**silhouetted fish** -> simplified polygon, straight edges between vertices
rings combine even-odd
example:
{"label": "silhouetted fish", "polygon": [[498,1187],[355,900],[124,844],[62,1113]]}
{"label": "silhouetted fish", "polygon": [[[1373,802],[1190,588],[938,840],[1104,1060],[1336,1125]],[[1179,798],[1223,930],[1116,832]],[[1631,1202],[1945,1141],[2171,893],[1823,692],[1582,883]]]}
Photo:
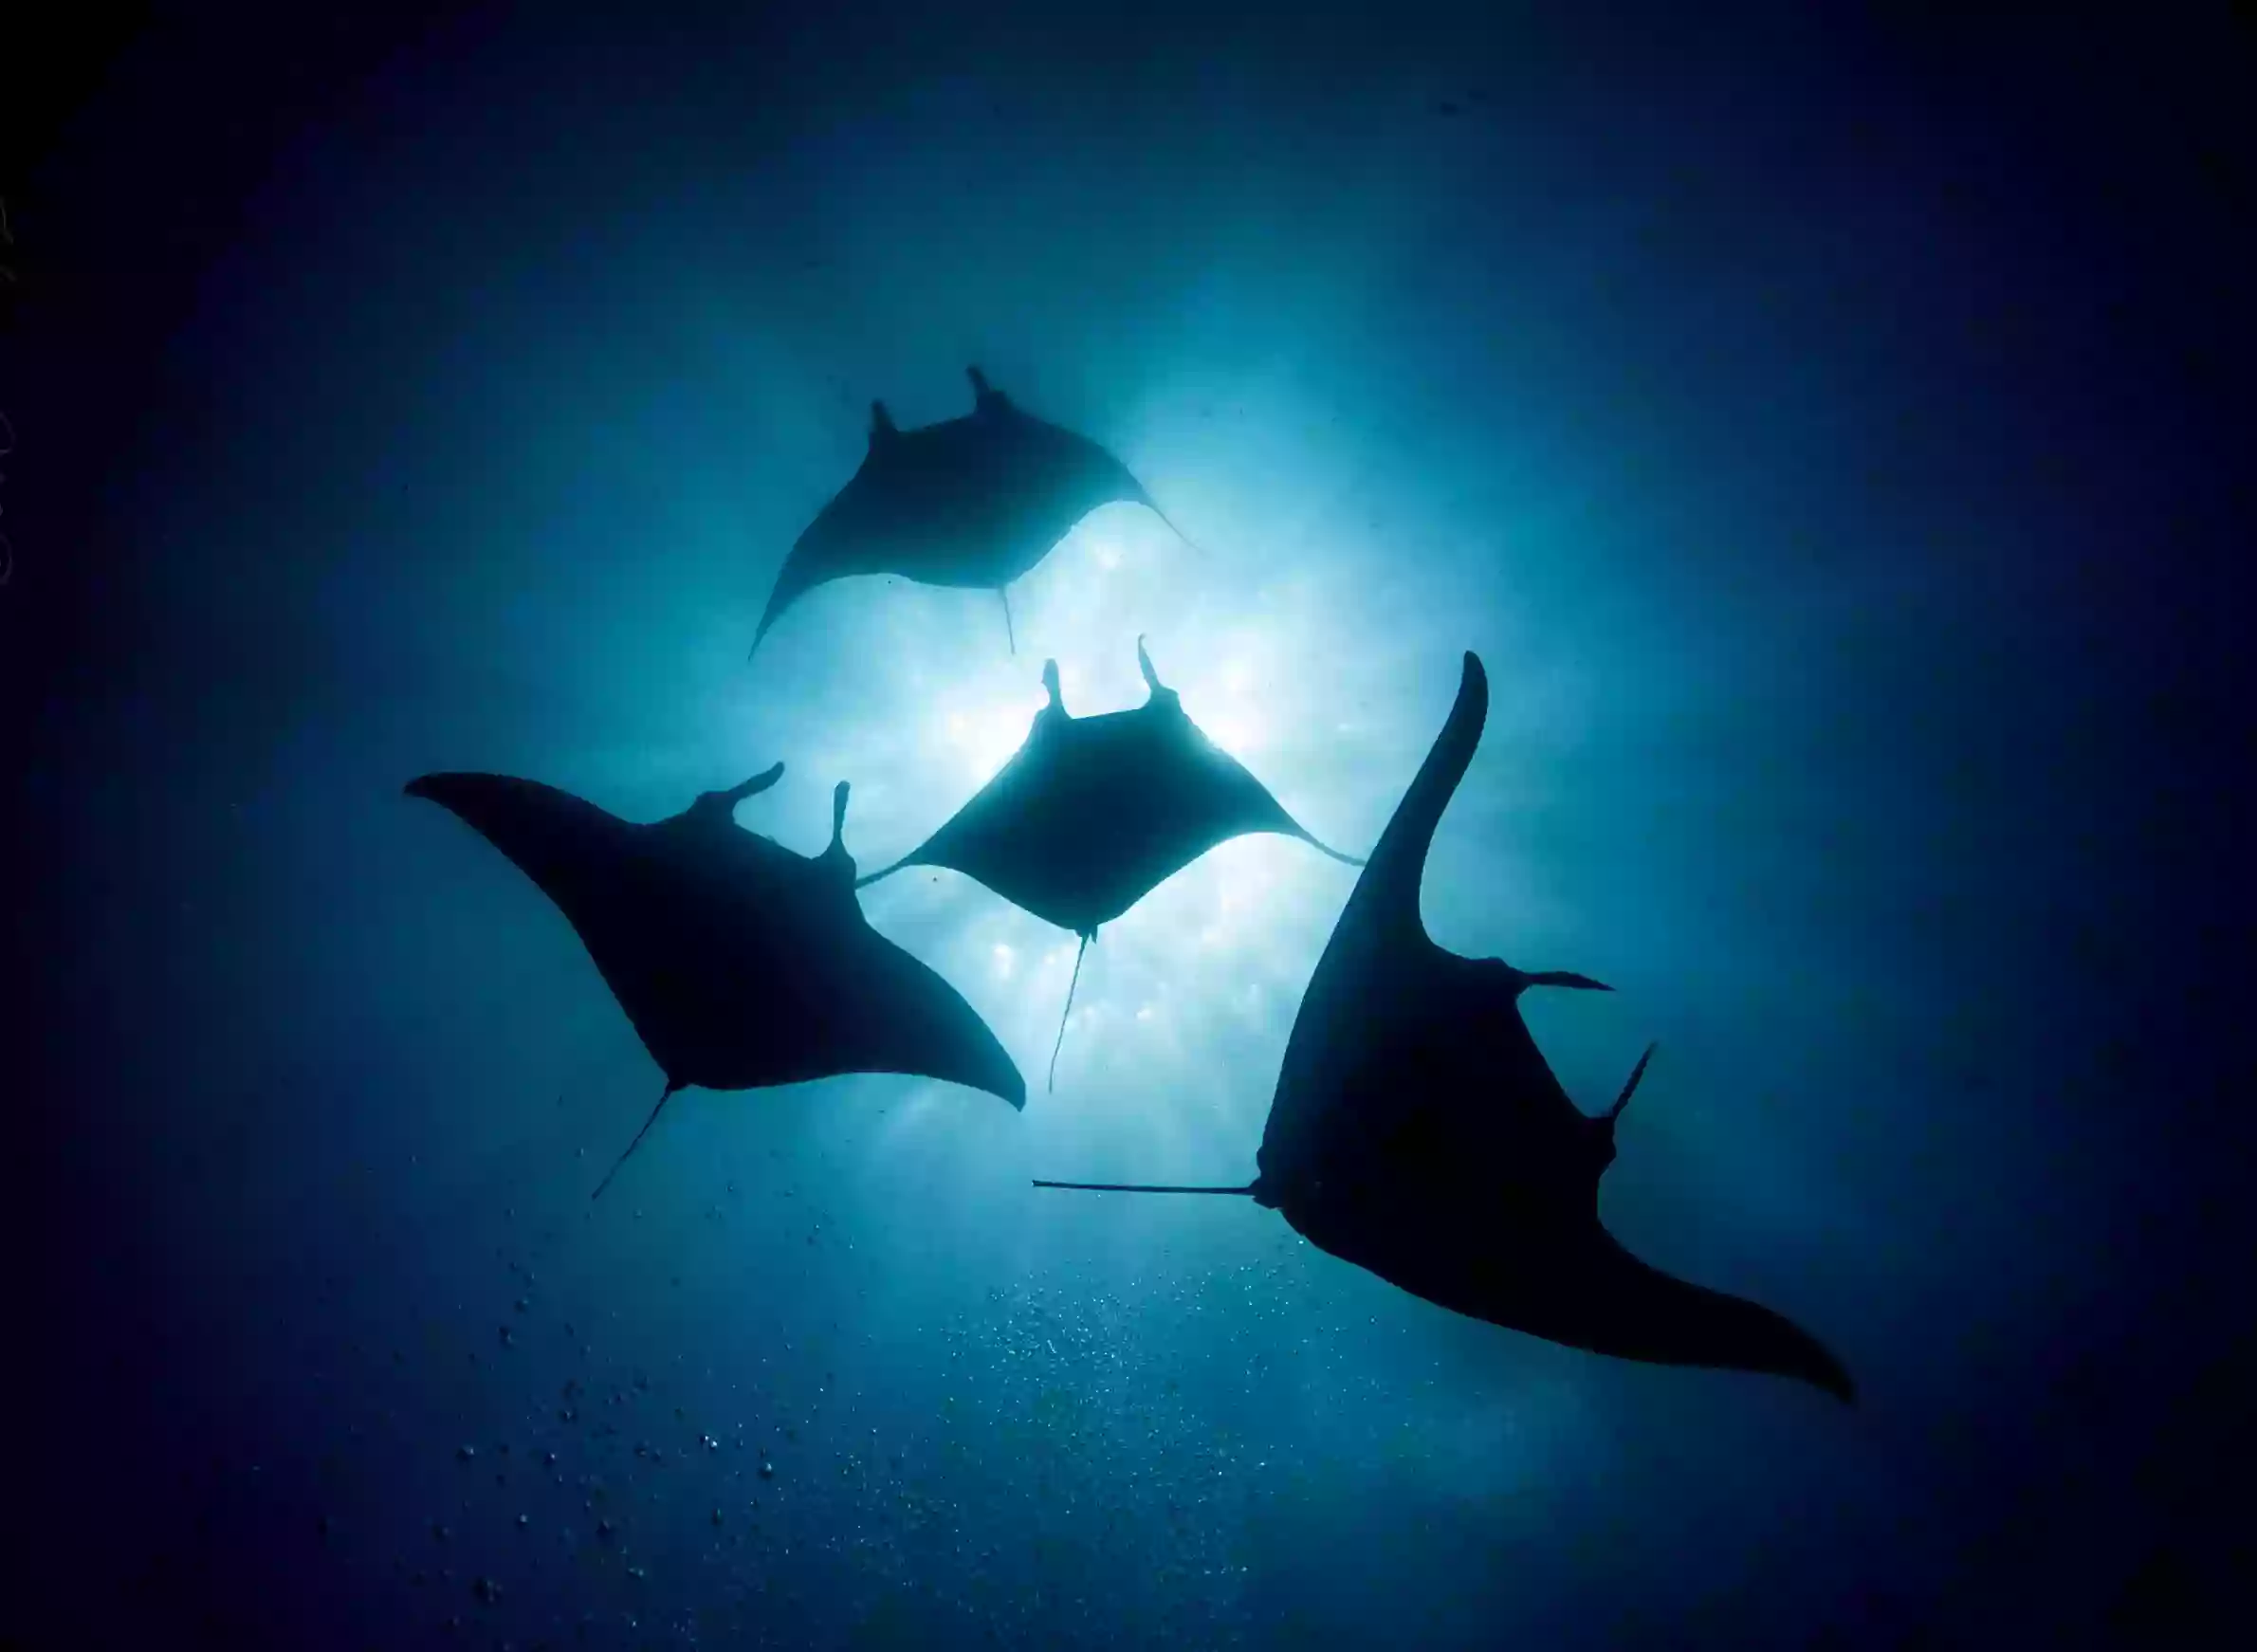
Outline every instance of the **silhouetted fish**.
{"label": "silhouetted fish", "polygon": [[866,886],[911,865],[941,866],[963,872],[1016,905],[1081,938],[1065,1014],[1069,1016],[1083,952],[1101,926],[1118,917],[1160,884],[1220,842],[1257,832],[1290,835],[1351,867],[1364,862],[1324,845],[1297,823],[1249,771],[1212,743],[1183,709],[1178,694],[1160,683],[1140,637],[1137,657],[1149,693],[1143,707],[1075,719],[1064,708],[1055,660],[1045,662],[1043,678],[1051,702],[1037,715],[1022,748],[951,819],[910,854],[860,881]]}
{"label": "silhouetted fish", "polygon": [[1434,944],[1421,920],[1420,889],[1432,836],[1474,754],[1487,712],[1487,682],[1478,659],[1468,653],[1455,710],[1371,855],[1308,987],[1284,1056],[1252,1184],[1234,1188],[1037,1182],[1037,1186],[1251,1195],[1317,1246],[1445,1308],[1569,1346],[1652,1363],[1756,1370],[1798,1378],[1849,1403],[1855,1386],[1841,1362],[1811,1335],[1772,1310],[1662,1274],[1624,1250],[1598,1219],[1599,1180],[1615,1156],[1615,1128],[1653,1054],[1649,1047],[1608,1112],[1586,1116],[1565,1093],[1520,1019],[1516,1000],[1532,984],[1607,990],[1583,975],[1524,972],[1497,959],[1465,959]]}
{"label": "silhouetted fish", "polygon": [[808,591],[836,578],[884,573],[933,586],[996,590],[1002,598],[1012,652],[1016,652],[1006,587],[1033,569],[1077,523],[1105,504],[1142,504],[1178,530],[1123,463],[1091,438],[1021,411],[975,367],[966,369],[976,395],[972,413],[907,431],[896,427],[882,402],[874,402],[865,458],[854,475],[801,534],[780,572],[752,644],[753,652],[785,611]]}
{"label": "silhouetted fish", "polygon": [[869,927],[853,891],[855,866],[841,840],[849,786],[835,787],[832,841],[821,856],[802,856],[734,823],[734,805],[779,781],[781,762],[733,789],[705,793],[685,812],[651,824],[629,823],[573,795],[534,781],[489,774],[438,773],[409,782],[407,795],[438,802],[480,833],[542,890],[568,920],[667,1080],[657,1106],[627,1151],[631,1155],[674,1092],[693,1085],[720,1091],[762,1088],[855,1073],[890,1073],[949,1080],[1024,1107],[1024,1080],[985,1024],[947,982]]}

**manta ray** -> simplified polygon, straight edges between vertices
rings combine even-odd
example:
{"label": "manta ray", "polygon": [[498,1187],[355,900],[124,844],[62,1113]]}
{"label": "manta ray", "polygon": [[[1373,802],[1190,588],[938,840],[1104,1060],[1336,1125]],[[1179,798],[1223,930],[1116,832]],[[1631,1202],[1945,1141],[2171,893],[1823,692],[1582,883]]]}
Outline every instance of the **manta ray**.
{"label": "manta ray", "polygon": [[1598,1207],[1601,1177],[1616,1157],[1616,1128],[1654,1052],[1650,1045],[1608,1111],[1588,1116],[1569,1098],[1522,1021],[1517,1000],[1532,986],[1611,990],[1588,976],[1524,971],[1497,958],[1465,958],[1435,944],[1422,924],[1419,899],[1428,851],[1442,815],[1471,762],[1487,714],[1487,678],[1469,652],[1454,710],[1370,856],[1316,968],[1289,1037],[1251,1184],[1226,1187],[1037,1182],[1039,1187],[1243,1195],[1278,1213],[1311,1243],[1438,1306],[1567,1346],[1641,1362],[1767,1372],[1799,1380],[1851,1404],[1855,1386],[1841,1361],[1807,1331],[1769,1308],[1667,1275],[1629,1252],[1605,1229]]}
{"label": "manta ray", "polygon": [[784,613],[806,593],[834,579],[887,573],[934,587],[996,590],[1002,600],[1010,647],[1017,652],[1007,587],[1032,570],[1082,518],[1112,502],[1143,505],[1182,536],[1136,477],[1107,449],[1085,435],[1023,412],[975,366],[966,369],[976,398],[972,413],[925,427],[898,429],[882,401],[872,403],[866,455],[854,475],[802,532],[780,571],[747,658]]}
{"label": "manta ray", "polygon": [[702,793],[688,810],[653,823],[630,823],[574,795],[536,781],[486,773],[435,773],[409,782],[406,795],[436,802],[468,824],[534,881],[565,916],[666,1079],[657,1106],[596,1192],[598,1197],[676,1092],[694,1085],[721,1092],[764,1088],[852,1074],[895,1074],[948,1080],[1024,1108],[1025,1082],[988,1027],[945,980],[868,926],[854,892],[855,864],[842,844],[849,784],[835,788],[832,838],[823,854],[805,857],[734,823],[735,805],[780,781],[780,762],[732,789]]}
{"label": "manta ray", "polygon": [[1140,708],[1076,718],[1065,708],[1055,660],[1045,661],[1042,679],[1049,696],[1019,750],[955,816],[910,854],[860,880],[865,887],[909,866],[945,866],[972,877],[1016,906],[1080,937],[1059,1038],[1060,1046],[1086,948],[1100,929],[1211,848],[1240,835],[1266,832],[1296,837],[1332,859],[1359,868],[1364,862],[1323,844],[1299,824],[1248,770],[1212,743],[1184,711],[1178,694],[1160,682],[1141,636],[1136,651],[1148,697]]}

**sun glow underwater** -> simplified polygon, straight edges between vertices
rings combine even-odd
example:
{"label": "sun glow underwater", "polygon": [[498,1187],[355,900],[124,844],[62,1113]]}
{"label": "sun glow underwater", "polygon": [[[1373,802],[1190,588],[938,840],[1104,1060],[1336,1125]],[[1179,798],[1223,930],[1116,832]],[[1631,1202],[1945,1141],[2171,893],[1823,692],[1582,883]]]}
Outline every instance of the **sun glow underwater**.
{"label": "sun glow underwater", "polygon": [[[1436,1305],[1568,1346],[1648,1363],[1773,1372],[1853,1400],[1850,1375],[1815,1337],[1761,1305],[1673,1277],[1627,1252],[1599,1222],[1599,1181],[1616,1158],[1615,1130],[1655,1053],[1650,1043],[1606,1111],[1588,1112],[1567,1094],[1521,1019],[1524,992],[1613,990],[1581,972],[1459,954],[1430,938],[1422,903],[1428,853],[1483,738],[1492,698],[1484,664],[1467,650],[1453,707],[1367,857],[1308,827],[1309,803],[1282,799],[1228,745],[1269,768],[1291,726],[1284,658],[1338,659],[1340,651],[1264,629],[1189,626],[1159,665],[1140,632],[1132,653],[1143,694],[1118,692],[1117,607],[1069,587],[1080,652],[1068,674],[1048,611],[1027,616],[1043,647],[1036,702],[1009,594],[1105,506],[1132,505],[1197,557],[1200,551],[1120,461],[1092,439],[1026,413],[971,367],[972,412],[908,431],[872,402],[866,457],[785,558],[754,637],[750,666],[777,622],[824,587],[872,575],[998,598],[1009,671],[904,696],[927,710],[888,729],[883,750],[823,748],[813,759],[833,789],[829,841],[819,853],[794,849],[736,820],[736,810],[782,780],[786,760],[639,825],[541,781],[486,774],[427,774],[407,788],[460,817],[541,888],[572,925],[666,1081],[655,1107],[593,1195],[621,1173],[680,1090],[749,1091],[860,1074],[907,1075],[988,1092],[1023,1111],[1034,1087],[973,1001],[1018,1004],[1004,1028],[1022,1048],[1031,1003],[1066,975],[1043,1091],[1055,1090],[1082,972],[1109,927],[1150,907],[1141,945],[1083,1012],[1099,1067],[1137,1072],[1153,1042],[1178,1056],[1220,1025],[1176,1026],[1187,1000],[1270,1019],[1275,1003],[1245,985],[1289,986],[1318,954],[1288,1031],[1251,1181],[1196,1184],[1039,1179],[1034,1186],[1083,1194],[1236,1194],[1278,1213],[1309,1242]],[[981,885],[988,917],[954,920],[937,968],[881,933],[858,892],[914,868]],[[899,841],[906,798],[962,798],[954,813],[876,854],[848,847],[852,771],[892,776],[872,837]],[[1132,560],[1109,535],[1077,546],[1102,584]],[[1320,866],[1334,885],[1356,873],[1343,907],[1305,880]],[[1310,734],[1295,766],[1306,775],[1328,743]],[[1211,701],[1223,741],[1202,724]]]}

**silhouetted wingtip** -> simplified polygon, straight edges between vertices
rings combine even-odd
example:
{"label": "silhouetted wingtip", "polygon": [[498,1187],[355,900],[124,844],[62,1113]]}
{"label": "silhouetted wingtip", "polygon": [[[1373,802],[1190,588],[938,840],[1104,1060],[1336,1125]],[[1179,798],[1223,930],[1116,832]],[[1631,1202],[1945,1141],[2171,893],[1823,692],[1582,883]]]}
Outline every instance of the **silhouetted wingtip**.
{"label": "silhouetted wingtip", "polygon": [[1024,1076],[999,1046],[993,1053],[995,1060],[1000,1067],[991,1067],[984,1076],[964,1079],[965,1087],[1000,1098],[1016,1111],[1024,1111],[1027,1096],[1027,1084]]}
{"label": "silhouetted wingtip", "polygon": [[783,595],[785,578],[791,571],[793,558],[798,555],[798,545],[795,544],[793,557],[787,557],[783,570],[779,573],[777,584],[772,590],[747,652],[746,662],[750,663],[767,635],[809,587],[792,590],[788,596]]}
{"label": "silhouetted wingtip", "polygon": [[439,771],[419,776],[406,783],[402,789],[403,796],[433,802],[443,808],[452,809],[454,805],[449,794],[461,795],[463,781],[480,779],[474,775],[446,771]]}
{"label": "silhouetted wingtip", "polygon": [[1807,1331],[1796,1327],[1796,1333],[1800,1346],[1797,1358],[1774,1368],[1826,1393],[1844,1405],[1854,1408],[1858,1405],[1858,1386],[1844,1362],[1828,1347]]}
{"label": "silhouetted wingtip", "polygon": [[1445,738],[1452,732],[1452,725],[1470,733],[1477,745],[1489,710],[1490,686],[1485,668],[1477,654],[1468,650],[1463,655],[1460,683],[1445,730]]}

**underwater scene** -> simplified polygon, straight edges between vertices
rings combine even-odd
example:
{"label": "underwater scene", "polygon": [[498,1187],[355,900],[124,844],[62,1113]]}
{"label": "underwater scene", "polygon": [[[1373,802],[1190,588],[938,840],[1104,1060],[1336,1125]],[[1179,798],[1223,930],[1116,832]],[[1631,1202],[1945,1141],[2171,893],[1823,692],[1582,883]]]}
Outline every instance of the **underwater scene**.
{"label": "underwater scene", "polygon": [[947,6],[396,9],[353,17],[140,9],[83,61],[7,202],[3,637],[15,905],[19,1491],[0,1646],[362,1648],[1587,1648],[2216,1644],[2191,1602],[2249,1556],[2222,1467],[2248,1438],[2247,1112],[2199,1041],[2231,1018],[2248,905],[2221,874],[2247,817],[2209,764],[2251,748],[2220,664],[2238,634],[2220,398],[2248,398],[2247,252],[2213,241],[2251,172],[2174,170],[2217,112],[2198,40],[1893,10]]}

